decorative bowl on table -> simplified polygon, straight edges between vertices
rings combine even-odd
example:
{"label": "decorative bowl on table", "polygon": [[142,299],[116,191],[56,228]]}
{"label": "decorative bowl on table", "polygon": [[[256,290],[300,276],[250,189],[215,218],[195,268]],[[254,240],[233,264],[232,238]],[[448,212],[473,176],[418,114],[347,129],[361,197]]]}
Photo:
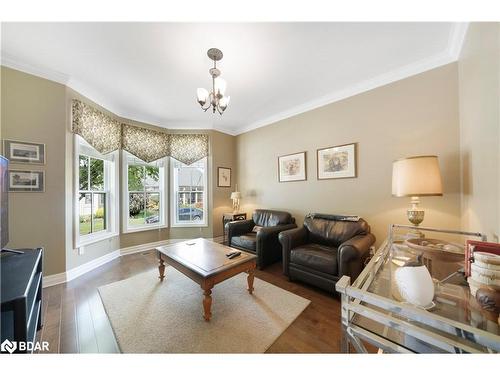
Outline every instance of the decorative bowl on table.
{"label": "decorative bowl on table", "polygon": [[418,253],[422,256],[424,264],[426,265],[433,279],[438,280],[442,280],[457,272],[459,269],[464,267],[465,250],[463,246],[449,242],[437,239],[417,238],[405,239],[405,245],[413,251]]}
{"label": "decorative bowl on table", "polygon": [[456,262],[457,261],[463,261],[464,257],[464,247],[460,245],[445,241],[436,239],[415,238],[405,240],[405,244],[409,247],[420,252],[429,254],[436,258],[438,258],[442,261]]}

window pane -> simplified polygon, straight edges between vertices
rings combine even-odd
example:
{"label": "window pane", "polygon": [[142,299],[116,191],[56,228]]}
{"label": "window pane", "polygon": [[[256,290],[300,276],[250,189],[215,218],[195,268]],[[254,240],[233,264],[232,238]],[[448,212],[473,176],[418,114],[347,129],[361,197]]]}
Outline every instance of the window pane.
{"label": "window pane", "polygon": [[106,193],[93,193],[93,202],[92,207],[93,215],[93,224],[92,231],[93,233],[101,231],[106,230],[106,208],[105,210],[106,204]]}
{"label": "window pane", "polygon": [[146,191],[158,191],[159,189],[159,167],[150,166],[146,166],[145,169],[145,178],[144,182]]}
{"label": "window pane", "polygon": [[145,222],[145,210],[144,193],[129,193],[129,225],[132,226],[143,225]]}
{"label": "window pane", "polygon": [[160,220],[159,214],[160,206],[160,193],[147,193],[146,196],[147,201],[146,202],[146,211],[145,224],[158,224]]}
{"label": "window pane", "polygon": [[143,191],[144,189],[144,166],[134,165],[129,165],[128,168],[128,190],[131,191]]}
{"label": "window pane", "polygon": [[91,193],[85,194],[79,194],[79,231],[80,235],[85,235],[91,233],[91,218],[92,208],[91,204],[92,202]]}
{"label": "window pane", "polygon": [[104,190],[104,160],[98,159],[90,158],[90,190],[99,191]]}
{"label": "window pane", "polygon": [[175,209],[176,207],[176,221],[184,224],[195,223],[193,224],[204,222],[205,218],[204,205],[204,199],[205,161],[203,160],[187,166],[177,161],[173,161],[174,175],[174,189],[176,192]]}
{"label": "window pane", "polygon": [[86,156],[80,155],[79,158],[79,190],[89,190],[88,185],[88,157]]}

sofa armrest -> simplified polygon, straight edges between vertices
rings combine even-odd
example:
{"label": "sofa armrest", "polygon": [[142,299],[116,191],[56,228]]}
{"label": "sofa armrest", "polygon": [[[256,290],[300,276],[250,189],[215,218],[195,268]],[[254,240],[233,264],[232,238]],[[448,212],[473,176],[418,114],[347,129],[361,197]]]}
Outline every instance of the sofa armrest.
{"label": "sofa armrest", "polygon": [[256,239],[256,251],[259,258],[258,265],[260,269],[275,262],[282,258],[282,249],[278,237],[280,232],[297,227],[295,224],[286,224],[284,225],[280,225],[269,227],[263,227],[257,232]]}
{"label": "sofa armrest", "polygon": [[228,229],[228,243],[230,246],[232,237],[239,236],[252,231],[255,224],[253,220],[251,219],[247,219],[249,220],[243,220],[233,221],[226,224]]}
{"label": "sofa armrest", "polygon": [[303,244],[307,242],[307,230],[304,226],[303,227],[297,228],[284,231],[279,234],[279,240],[282,246],[282,254],[283,274],[288,276],[288,271],[290,259],[290,251],[294,248]]}
{"label": "sofa armrest", "polygon": [[364,266],[364,261],[369,254],[370,248],[375,243],[375,236],[369,232],[368,234],[356,236],[341,244],[338,249],[338,257],[339,277],[346,275],[351,277],[352,283],[357,277]]}

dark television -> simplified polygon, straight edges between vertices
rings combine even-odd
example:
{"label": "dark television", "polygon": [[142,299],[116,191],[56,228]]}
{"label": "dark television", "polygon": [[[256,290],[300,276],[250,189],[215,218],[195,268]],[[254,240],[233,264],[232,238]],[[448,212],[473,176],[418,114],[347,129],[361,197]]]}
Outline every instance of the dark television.
{"label": "dark television", "polygon": [[0,155],[0,250],[6,246],[9,241],[8,220],[8,160],[4,157]]}

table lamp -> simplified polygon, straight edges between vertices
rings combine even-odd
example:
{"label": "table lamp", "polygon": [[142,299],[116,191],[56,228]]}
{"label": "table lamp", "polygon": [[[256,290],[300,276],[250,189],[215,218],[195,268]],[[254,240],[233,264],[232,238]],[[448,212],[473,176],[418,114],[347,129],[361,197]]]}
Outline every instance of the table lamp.
{"label": "table lamp", "polygon": [[[411,206],[407,211],[407,215],[408,219],[414,226],[418,226],[424,219],[424,210],[419,208],[420,196],[442,196],[443,192],[440,170],[437,156],[414,156],[397,160],[393,162],[392,184],[392,195],[398,197],[411,197]],[[419,237],[423,237],[420,231],[415,231],[415,235]]]}
{"label": "table lamp", "polygon": [[240,205],[241,194],[238,190],[237,185],[236,187],[236,191],[232,192],[230,198],[233,202],[233,213],[237,213],[239,211]]}

